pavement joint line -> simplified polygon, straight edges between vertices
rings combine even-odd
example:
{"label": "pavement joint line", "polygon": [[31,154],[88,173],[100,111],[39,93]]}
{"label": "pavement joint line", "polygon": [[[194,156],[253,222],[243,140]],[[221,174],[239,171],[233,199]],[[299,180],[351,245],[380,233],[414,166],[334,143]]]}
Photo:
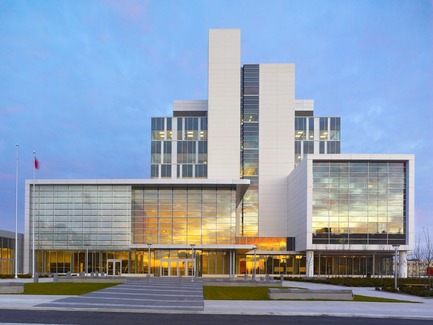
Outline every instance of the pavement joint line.
{"label": "pavement joint line", "polygon": [[189,295],[198,295],[196,294],[202,295],[203,290],[186,292],[178,291],[174,291],[164,290],[166,291],[151,290],[135,291],[133,292],[125,290],[119,291],[112,291],[98,290],[100,291],[95,291],[87,294],[97,293],[112,294],[130,294],[134,295],[147,294],[168,294]]}
{"label": "pavement joint line", "polygon": [[139,283],[132,284],[128,283],[124,283],[126,284],[119,284],[119,286],[130,287],[137,287],[135,286],[146,287],[152,286],[156,287],[156,286],[160,287],[164,287],[164,288],[168,287],[172,287],[175,285],[178,287],[191,288],[202,287],[203,285],[202,283],[193,285],[188,285],[177,283],[178,284],[164,285],[157,284]]}
{"label": "pavement joint line", "polygon": [[130,286],[118,285],[119,286],[115,286],[107,288],[107,289],[111,289],[128,288],[128,289],[132,288],[139,289],[156,288],[160,288],[164,290],[169,289],[176,288],[174,289],[192,290],[196,290],[202,288],[203,286],[192,287],[178,286],[163,286],[165,287],[159,286],[137,286],[139,285],[134,286]]}
{"label": "pavement joint line", "polygon": [[[76,296],[80,299],[106,299],[133,300],[149,300],[151,299],[142,298],[144,299],[131,298],[127,299],[129,298],[111,297],[102,297],[84,296]],[[195,298],[193,297],[201,298],[200,300],[204,299],[203,298],[202,296],[183,296],[186,298]],[[162,297],[178,297],[180,296],[174,295],[165,295]],[[188,299],[180,299],[178,300],[164,300],[167,301],[173,301],[186,300],[190,300]],[[150,296],[148,295],[143,295],[146,296]],[[141,295],[138,297],[142,297]]]}
{"label": "pavement joint line", "polygon": [[[92,297],[80,296],[82,297],[77,297],[77,299],[91,299],[106,300],[104,299],[111,300],[122,300],[141,301],[156,301],[153,299],[148,299],[144,298],[140,299],[131,298],[105,297],[102,298],[98,297]],[[192,302],[197,300],[183,299],[180,299],[176,300],[164,300],[162,301],[171,302],[188,301]],[[60,300],[57,302],[61,302]],[[201,299],[199,300],[200,302],[201,300]]]}
{"label": "pavement joint line", "polygon": [[131,284],[150,285],[158,285],[166,287],[168,286],[177,285],[189,286],[192,287],[197,285],[201,285],[204,283],[202,282],[193,282],[189,281],[177,282],[165,283],[153,282],[141,281],[139,282],[129,282],[121,283],[127,285]]}
{"label": "pavement joint line", "polygon": [[[157,305],[128,305],[129,309],[137,309],[151,307],[161,309],[159,308],[166,309],[168,308],[173,309],[190,309],[188,308],[195,309],[204,308],[204,306],[196,306],[192,305],[184,306],[177,306]],[[125,307],[125,305],[119,304],[106,304],[90,303],[86,303],[86,306],[103,306],[100,308],[105,309],[109,309],[110,307],[117,306]],[[71,303],[73,302],[66,304],[69,305],[83,305],[83,303]],[[52,304],[57,304],[61,305],[64,303],[58,302],[52,302]],[[44,307],[50,307],[48,306],[41,306]]]}
{"label": "pavement joint line", "polygon": [[203,286],[203,283],[195,283],[197,282],[191,283],[192,282],[186,283],[174,283],[165,285],[156,283],[141,283],[143,282],[132,283],[128,282],[130,283],[122,283],[118,285],[121,286],[137,286],[146,287],[151,286],[168,287],[172,287],[175,285],[180,287],[191,288]]}
{"label": "pavement joint line", "polygon": [[[126,293],[122,294],[109,294],[112,296],[126,295],[127,296],[140,296],[147,297],[145,296],[168,297],[194,297],[203,298],[203,295],[183,295],[183,296],[171,294],[143,294],[131,293],[127,294]],[[95,292],[88,295],[84,295],[80,297],[91,297],[95,295],[99,296],[100,295],[105,295],[106,297],[106,293],[102,292],[96,293],[98,292]],[[112,298],[115,299],[117,298]]]}
{"label": "pavement joint line", "polygon": [[128,291],[164,291],[183,292],[194,292],[203,290],[200,288],[192,290],[174,289],[162,289],[155,287],[151,287],[153,288],[115,288],[117,289],[112,288],[104,289],[98,291],[107,291],[105,292],[114,291],[119,291],[123,290]]}

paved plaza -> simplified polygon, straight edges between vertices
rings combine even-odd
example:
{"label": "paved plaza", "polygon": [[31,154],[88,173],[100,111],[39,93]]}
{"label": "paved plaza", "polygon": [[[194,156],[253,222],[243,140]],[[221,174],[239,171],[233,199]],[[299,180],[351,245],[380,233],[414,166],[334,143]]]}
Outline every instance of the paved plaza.
{"label": "paved plaza", "polygon": [[[0,295],[0,309],[53,310],[65,310],[125,312],[194,313],[206,314],[271,315],[308,316],[323,315],[325,316],[387,318],[422,319],[433,319],[433,299],[417,297],[401,294],[377,291],[373,288],[352,288],[354,294],[360,295],[405,300],[409,302],[397,303],[387,303],[343,301],[203,301],[202,281],[197,280],[192,283],[190,278],[152,278],[149,282],[144,278],[139,279],[131,278],[124,284],[80,296],[66,296],[8,295]],[[332,289],[341,287],[331,285],[284,281],[283,286],[301,287],[312,289]]]}

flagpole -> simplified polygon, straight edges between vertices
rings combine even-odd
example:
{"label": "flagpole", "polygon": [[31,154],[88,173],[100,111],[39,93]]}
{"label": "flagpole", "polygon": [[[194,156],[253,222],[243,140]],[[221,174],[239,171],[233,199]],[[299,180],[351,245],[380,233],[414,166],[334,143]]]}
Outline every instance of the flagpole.
{"label": "flagpole", "polygon": [[16,219],[15,236],[15,262],[14,260],[15,268],[15,278],[18,278],[18,185],[19,165],[19,144],[16,144],[16,194],[15,215]]}
{"label": "flagpole", "polygon": [[34,158],[33,169],[33,184],[32,193],[33,191],[32,198],[32,277],[35,278],[35,213],[34,215],[35,209],[35,182],[36,162],[36,153],[37,152],[33,151]]}

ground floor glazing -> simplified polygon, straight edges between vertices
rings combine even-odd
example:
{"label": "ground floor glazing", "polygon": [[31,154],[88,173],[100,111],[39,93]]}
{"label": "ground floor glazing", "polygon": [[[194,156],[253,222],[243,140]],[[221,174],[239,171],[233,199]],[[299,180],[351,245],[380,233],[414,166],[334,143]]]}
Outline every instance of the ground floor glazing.
{"label": "ground floor glazing", "polygon": [[[305,276],[307,264],[306,255],[301,253],[276,255],[251,254],[251,251],[231,250],[162,250],[146,249],[142,250],[116,251],[96,251],[92,250],[72,251],[36,251],[36,273],[70,273],[90,272],[113,274],[150,274],[154,276],[191,276],[193,272],[197,276],[214,276],[265,275]],[[315,276],[393,276],[393,255],[388,253],[379,253],[335,255],[328,253],[315,252],[313,267]]]}

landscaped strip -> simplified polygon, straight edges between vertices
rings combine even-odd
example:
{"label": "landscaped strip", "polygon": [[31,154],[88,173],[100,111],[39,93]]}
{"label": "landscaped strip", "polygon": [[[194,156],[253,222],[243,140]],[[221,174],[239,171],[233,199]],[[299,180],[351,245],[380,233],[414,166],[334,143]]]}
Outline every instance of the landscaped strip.
{"label": "landscaped strip", "polygon": [[[228,286],[204,286],[204,299],[207,300],[270,300],[268,297],[268,289],[271,287],[262,287]],[[404,303],[408,303],[412,301],[410,301],[373,297],[358,295],[354,295],[354,301],[359,302],[383,302]]]}

